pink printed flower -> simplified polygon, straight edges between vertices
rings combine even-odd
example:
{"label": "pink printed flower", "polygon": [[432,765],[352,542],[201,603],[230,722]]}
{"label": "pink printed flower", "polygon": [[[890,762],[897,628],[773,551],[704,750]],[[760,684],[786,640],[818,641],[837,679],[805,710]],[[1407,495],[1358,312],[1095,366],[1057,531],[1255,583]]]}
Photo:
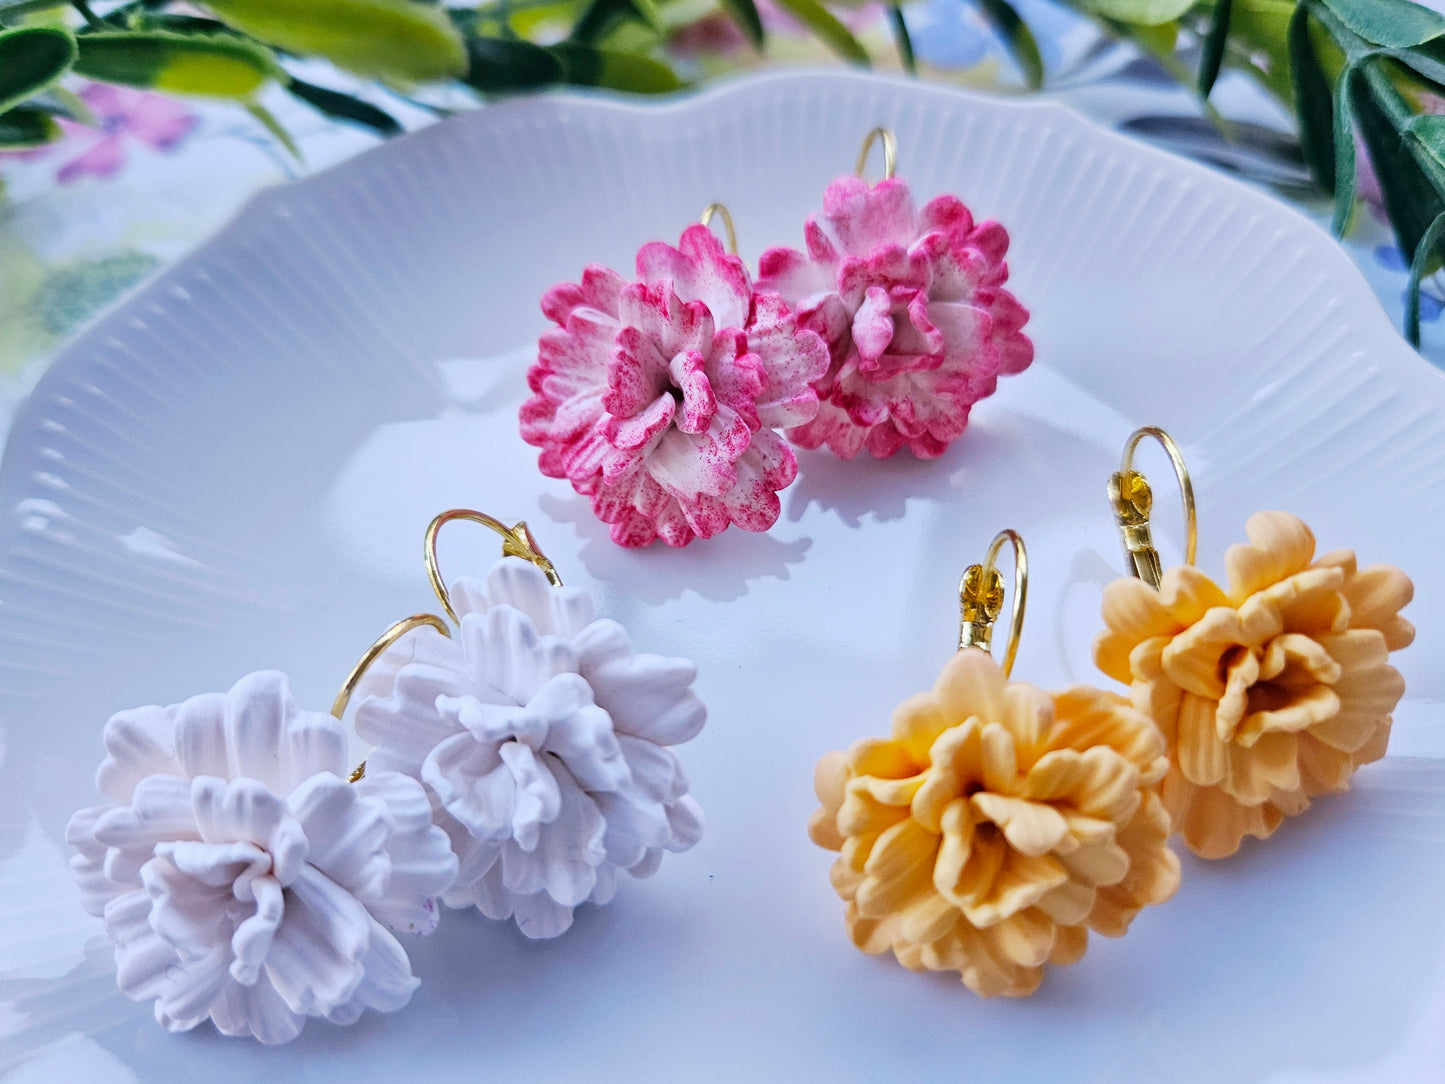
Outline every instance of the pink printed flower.
{"label": "pink printed flower", "polygon": [[586,268],[580,284],[558,284],[542,298],[542,311],[559,326],[541,337],[539,355],[527,378],[533,394],[520,413],[522,438],[542,449],[538,466],[549,477],[568,478],[610,528],[612,540],[627,547],[645,546],[660,536],[671,547],[713,536],[733,523],[748,531],[768,530],[781,512],[777,491],[792,483],[797,469],[794,454],[776,429],[808,423],[819,405],[812,383],[828,369],[827,348],[817,333],[802,329],[778,296],[754,293],[746,269],[705,226],[695,225],[683,232],[678,249],[657,241],[644,246],[635,258],[638,281],[628,284],[618,273],[595,264]]}
{"label": "pink printed flower", "polygon": [[56,180],[62,184],[69,184],[86,175],[104,179],[114,176],[126,164],[126,138],[134,139],[157,151],[168,151],[174,148],[193,130],[199,119],[180,102],[161,95],[116,85],[91,83],[79,95],[94,115],[96,122],[94,127],[66,118],[56,118],[65,136],[59,143],[22,152],[24,158],[40,157],[62,148],[72,151],[81,148],[81,152],[57,171]]}
{"label": "pink printed flower", "polygon": [[816,386],[821,403],[816,419],[788,431],[791,440],[807,449],[826,445],[841,457],[850,459],[865,447],[876,458],[890,457],[906,444],[919,458],[934,458],[963,433],[972,404],[994,392],[999,374],[1022,372],[1033,360],[1033,344],[1021,331],[1029,314],[1006,288],[1008,235],[996,221],[978,223],[955,196],[938,196],[918,212],[905,182],[892,178],[873,186],[851,175],[833,182],[825,193],[823,214],[809,216],[805,229],[807,253],[779,247],[762,256],[758,289],[778,292],[797,313],[800,326],[818,331],[831,347],[831,367]]}

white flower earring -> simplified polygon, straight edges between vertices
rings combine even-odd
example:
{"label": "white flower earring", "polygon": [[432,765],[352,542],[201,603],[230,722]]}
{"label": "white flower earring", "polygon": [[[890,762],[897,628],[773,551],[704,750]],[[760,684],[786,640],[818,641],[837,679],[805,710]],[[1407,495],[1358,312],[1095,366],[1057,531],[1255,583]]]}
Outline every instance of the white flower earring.
{"label": "white flower earring", "polygon": [[[385,652],[359,686],[354,727],[374,747],[368,767],[412,776],[424,785],[437,823],[449,835],[460,862],[458,877],[442,898],[449,907],[475,907],[493,920],[511,919],[531,938],[557,937],[571,926],[574,908],[585,902],[605,904],[615,894],[619,870],[642,878],[657,871],[664,851],[684,851],[700,839],[703,818],[672,747],[693,738],[705,723],[705,707],[691,688],[697,668],[689,661],[635,653],[624,629],[612,619],[596,619],[587,593],[566,587],[522,522],[511,528],[479,512],[457,509],[436,516],[425,533],[426,564],[437,597],[460,631],[450,640],[433,627],[418,628]],[[439,528],[456,519],[482,524],[502,535],[505,555],[483,579],[460,577],[446,586],[436,560]]]}
{"label": "white flower earring", "polygon": [[454,879],[458,865],[445,834],[433,824],[427,797],[416,781],[400,773],[377,771],[347,781],[347,738],[339,717],[367,665],[399,637],[421,624],[447,627],[433,615],[419,615],[394,625],[353,669],[333,713],[297,710],[286,675],[273,670],[249,673],[224,693],[206,693],[167,707],[150,706],[119,712],[107,721],[97,785],[109,802],[74,814],[66,838],[80,852],[71,860],[84,908],[102,918],[115,947],[118,985],[134,1001],[154,1000],[155,1018],[170,1031],[186,1031],[209,1018],[223,1034],[282,1044],[298,1036],[308,1016],[350,1025],[368,1008],[388,1013],[404,1007],[417,985],[405,950],[388,929],[425,935],[437,926],[437,899]]}

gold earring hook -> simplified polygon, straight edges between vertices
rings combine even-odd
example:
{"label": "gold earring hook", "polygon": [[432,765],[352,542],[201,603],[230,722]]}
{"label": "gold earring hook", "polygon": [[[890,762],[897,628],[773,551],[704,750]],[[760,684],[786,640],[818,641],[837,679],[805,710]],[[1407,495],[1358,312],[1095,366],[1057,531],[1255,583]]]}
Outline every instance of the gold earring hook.
{"label": "gold earring hook", "polygon": [[710,226],[712,220],[715,215],[721,219],[724,227],[728,252],[733,256],[738,256],[739,252],[737,236],[733,219],[726,206],[720,202],[711,202],[704,209],[699,219],[700,224],[704,226]]}
{"label": "gold earring hook", "polygon": [[[342,719],[356,690],[365,674],[384,653],[407,633],[421,627],[431,627],[450,639],[451,633],[445,622],[435,615],[423,613],[410,616],[395,623],[379,636],[351,669],[332,705],[331,714],[338,719]],[[364,778],[366,765],[364,760],[350,775],[349,781],[355,783]]]}
{"label": "gold earring hook", "polygon": [[868,158],[875,142],[882,139],[884,153],[884,180],[891,179],[895,176],[897,149],[897,140],[892,131],[885,127],[879,126],[870,131],[865,138],[855,169],[856,176],[864,179]]}
{"label": "gold earring hook", "polygon": [[1028,561],[1025,547],[1020,535],[1012,529],[1005,529],[992,540],[983,563],[969,566],[961,579],[959,588],[961,612],[959,650],[975,646],[991,652],[993,624],[1001,613],[1005,593],[1002,577],[995,566],[1003,543],[1010,542],[1015,554],[1014,586],[1011,609],[1010,628],[1002,668],[1005,677],[1010,676],[1018,649],[1026,605],[1028,574]]}
{"label": "gold earring hook", "polygon": [[1162,581],[1162,562],[1152,540],[1152,532],[1149,520],[1152,508],[1152,489],[1144,476],[1132,469],[1133,455],[1140,442],[1147,437],[1155,439],[1168,454],[1179,484],[1186,527],[1185,564],[1194,565],[1197,551],[1197,512],[1191,479],[1178,445],[1163,429],[1148,425],[1135,431],[1126,442],[1120,469],[1109,478],[1108,495],[1124,546],[1126,561],[1132,574],[1158,590]]}
{"label": "gold earring hook", "polygon": [[503,540],[502,552],[504,556],[517,556],[529,561],[542,570],[552,585],[562,587],[562,580],[551,562],[541,551],[523,520],[510,528],[497,519],[480,512],[468,509],[453,509],[437,515],[427,527],[425,535],[425,563],[431,586],[448,616],[454,622],[459,622],[437,560],[436,547],[438,534],[442,526],[455,520],[465,520],[485,526],[500,535]]}

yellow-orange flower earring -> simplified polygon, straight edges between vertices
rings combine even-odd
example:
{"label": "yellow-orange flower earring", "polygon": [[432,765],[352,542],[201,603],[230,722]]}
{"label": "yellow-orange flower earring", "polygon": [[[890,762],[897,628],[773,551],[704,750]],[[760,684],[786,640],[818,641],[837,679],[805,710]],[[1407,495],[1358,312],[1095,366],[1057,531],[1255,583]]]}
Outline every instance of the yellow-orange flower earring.
{"label": "yellow-orange flower earring", "polygon": [[[1193,493],[1181,453],[1167,433],[1148,426],[1133,433],[1108,490],[1134,577],[1115,580],[1104,592],[1102,611],[1106,629],[1095,642],[1095,660],[1101,671],[1129,685],[1134,706],[1153,717],[1168,744],[1171,764],[1161,790],[1177,831],[1192,851],[1209,859],[1233,854],[1247,834],[1265,839],[1288,817],[1302,812],[1317,795],[1345,790],[1355,769],[1384,755],[1394,708],[1404,691],[1403,678],[1388,662],[1388,654],[1411,643],[1415,629],[1397,613],[1412,598],[1412,583],[1400,570],[1383,564],[1358,569],[1353,551],[1337,550],[1315,558],[1315,537],[1302,520],[1285,512],[1257,512],[1245,523],[1249,543],[1232,546],[1225,555],[1226,586],[1221,588],[1193,565],[1196,532]],[[1182,489],[1188,528],[1185,565],[1163,572],[1149,534],[1150,486],[1132,467],[1133,451],[1146,436],[1158,440],[1170,455]]]}
{"label": "yellow-orange flower earring", "polygon": [[[1169,899],[1179,884],[1179,861],[1166,844],[1170,824],[1155,787],[1168,768],[1163,740],[1152,723],[1119,695],[1084,686],[1055,695],[1009,679],[1024,614],[1027,560],[1020,536],[1007,530],[994,539],[983,564],[969,567],[960,585],[962,620],[959,650],[946,664],[933,689],[906,700],[893,714],[891,737],[863,739],[846,752],[827,753],[816,768],[816,790],[822,805],[810,822],[810,837],[822,847],[842,853],[832,866],[832,884],[847,904],[846,924],[853,942],[867,954],[890,951],[912,970],[958,970],[965,985],[981,996],[1024,996],[1036,990],[1047,964],[1071,964],[1084,954],[1089,930],[1121,936],[1141,907]],[[994,563],[1004,542],[1014,545],[1016,564],[1010,635],[1001,668],[989,654],[992,626],[1002,609],[1005,588]]]}

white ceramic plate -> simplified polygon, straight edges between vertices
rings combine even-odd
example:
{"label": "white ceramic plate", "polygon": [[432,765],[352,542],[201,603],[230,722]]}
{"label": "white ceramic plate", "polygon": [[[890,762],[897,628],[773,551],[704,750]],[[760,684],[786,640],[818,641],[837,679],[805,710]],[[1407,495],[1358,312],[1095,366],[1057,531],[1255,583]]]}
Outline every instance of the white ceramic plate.
{"label": "white ceramic plate", "polygon": [[[1445,671],[1445,380],[1405,348],[1353,266],[1324,234],[1262,194],[1092,127],[1059,107],[994,101],[897,81],[827,73],[754,79],[659,107],[560,97],[511,103],[457,119],[255,200],[229,229],[70,344],[17,420],[0,476],[0,999],[0,1063],[21,1079],[546,1079],[1403,1080],[1444,1061],[1445,761],[1393,757],[1360,773],[1357,787],[1226,863],[1187,862],[1182,892],[1023,1001],[980,1002],[948,976],[918,976],[849,947],[823,853],[805,839],[815,758],[884,728],[893,704],[930,684],[955,642],[957,574],[1004,525],[1024,533],[1035,573],[1017,676],[1047,687],[1088,679],[1099,588],[1121,567],[1102,488],[1134,426],[1162,423],[1184,444],[1200,498],[1202,566],[1215,570],[1252,510],[1284,506],[1312,522],[1323,545],[1402,565],[1416,578],[1418,642],[1399,658],[1409,684],[1392,752],[1438,753]],[[74,900],[62,832],[70,811],[90,802],[102,721],[115,709],[221,688],[254,667],[287,669],[304,704],[324,706],[357,653],[392,619],[431,604],[419,558],[424,524],[457,504],[527,520],[571,583],[589,583],[642,648],[694,656],[712,721],[683,755],[710,820],[706,839],[553,943],[530,944],[508,927],[457,914],[412,954],[424,985],[408,1010],[342,1030],[317,1022],[279,1052],[198,1031],[171,1037],[115,990],[107,945]],[[1011,229],[1013,285],[1032,310],[1038,362],[977,409],[969,433],[939,461],[844,462],[807,452],[776,529],[764,537],[735,532],[685,550],[621,551],[566,484],[542,478],[515,422],[541,291],[595,261],[626,267],[640,242],[675,235],[713,198],[730,204],[750,258],[771,242],[796,242],[827,181],[850,168],[862,133],[882,122],[898,132],[902,171],[921,198],[949,190]],[[484,570],[494,542],[459,528],[443,542],[448,571]],[[1161,497],[1160,532],[1177,542],[1172,498]],[[1162,458],[1143,460],[1168,492]]]}

